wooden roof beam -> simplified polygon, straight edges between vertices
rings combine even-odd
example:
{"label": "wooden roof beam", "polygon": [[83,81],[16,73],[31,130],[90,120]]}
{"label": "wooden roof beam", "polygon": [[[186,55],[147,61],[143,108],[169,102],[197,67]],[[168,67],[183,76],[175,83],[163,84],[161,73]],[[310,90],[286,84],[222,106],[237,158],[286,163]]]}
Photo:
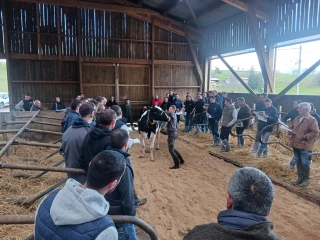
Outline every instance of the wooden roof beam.
{"label": "wooden roof beam", "polygon": [[186,0],[186,2],[192,15],[195,22],[199,30],[200,28],[201,30],[201,26],[198,20],[192,7],[190,4],[189,0]]}
{"label": "wooden roof beam", "polygon": [[263,78],[264,78],[265,86],[269,86],[270,92],[273,92],[273,86],[271,85],[271,81],[273,78],[273,73],[271,69],[270,62],[265,50],[265,44],[263,39],[261,35],[260,29],[258,27],[258,20],[255,13],[256,13],[253,2],[252,3],[248,5],[249,10],[246,12],[250,31],[255,48],[258,58],[259,63],[260,65]]}
{"label": "wooden roof beam", "polygon": [[[241,0],[222,0],[222,1],[239,9],[243,11],[248,12],[249,6],[248,8],[248,3],[245,2]],[[256,16],[261,19],[268,21],[270,20],[270,16],[266,13],[261,10],[257,9],[256,10]]]}
{"label": "wooden roof beam", "polygon": [[167,0],[165,4],[164,5],[166,6],[164,10],[163,9],[162,13],[165,14],[170,11],[170,10],[174,8],[180,3],[185,0]]}

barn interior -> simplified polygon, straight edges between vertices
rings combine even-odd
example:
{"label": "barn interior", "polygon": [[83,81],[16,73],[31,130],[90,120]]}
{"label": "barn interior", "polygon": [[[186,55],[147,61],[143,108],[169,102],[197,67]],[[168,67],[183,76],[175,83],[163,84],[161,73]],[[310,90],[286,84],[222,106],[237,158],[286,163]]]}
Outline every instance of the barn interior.
{"label": "barn interior", "polygon": [[[27,124],[26,130],[9,144],[10,150],[3,151],[1,162],[25,164],[35,164],[22,158],[39,158],[41,164],[48,166],[56,163],[61,157],[56,156],[49,161],[43,161],[54,147],[44,144],[57,144],[61,114],[43,110],[28,126],[27,122],[33,115],[14,112],[14,106],[28,93],[35,99],[41,100],[44,109],[49,108],[57,95],[68,105],[80,92],[90,97],[99,96],[114,97],[120,105],[128,98],[134,106],[136,117],[144,105],[149,105],[155,95],[164,96],[171,89],[184,97],[188,91],[194,96],[200,91],[209,91],[211,60],[219,58],[247,90],[246,94],[229,93],[232,100],[243,95],[251,107],[257,100],[257,95],[227,62],[226,57],[256,51],[264,82],[264,92],[268,93],[277,108],[281,105],[283,112],[288,112],[295,97],[285,94],[320,65],[320,58],[278,94],[274,94],[275,48],[319,39],[320,27],[320,0],[129,0],[0,0],[0,59],[6,59],[11,113],[0,113],[3,139],[2,146],[6,146],[19,131]],[[162,182],[160,177],[154,178],[162,183],[168,191],[160,190],[154,182],[144,183],[158,173],[152,168],[159,168],[167,181],[177,180],[177,185],[186,191],[188,186],[182,184],[190,173],[184,169],[182,173],[168,174],[160,161],[154,165],[147,160],[139,161],[137,148],[132,153],[137,171],[137,182],[141,192],[147,195],[152,204],[146,209],[139,210],[138,215],[153,226],[161,239],[181,239],[193,225],[216,220],[211,216],[224,207],[224,192],[230,173],[235,167],[228,168],[215,157],[214,162],[222,171],[210,165],[202,177],[200,169],[207,163],[195,161],[189,166],[199,170],[194,176],[204,181],[211,181],[210,172],[218,171],[218,175],[223,181],[216,191],[200,190],[181,210],[191,212],[186,214],[175,210],[170,207],[188,196],[182,194],[171,199],[167,195],[181,191]],[[276,191],[281,197],[277,199],[277,211],[281,211],[281,216],[272,213],[281,236],[294,239],[299,230],[306,231],[306,239],[316,239],[320,234],[316,227],[320,222],[320,187],[319,162],[316,157],[312,188],[303,192],[289,189],[282,178]],[[19,172],[2,169],[3,181],[2,193],[8,192],[6,199],[13,197],[19,199],[19,191],[24,188],[23,194],[31,198],[58,181],[62,186],[65,175],[61,173],[51,173],[50,177],[31,179],[16,178],[11,181],[12,175]],[[32,225],[20,225],[34,220],[4,219],[0,224],[19,223],[17,225],[0,225],[0,237],[6,239],[22,239],[32,234]],[[33,215],[37,205],[25,205],[15,202],[0,203],[3,215]],[[190,161],[200,158],[212,158],[207,152],[206,139],[191,138],[181,132],[180,147],[187,149],[190,145],[182,141],[190,139],[202,144],[192,149],[197,153],[202,145],[205,149],[205,153],[190,156]],[[298,96],[303,101],[312,102],[320,109],[319,96]],[[175,226],[174,219],[191,219],[198,209],[203,216]],[[207,199],[219,202],[214,210],[195,206],[209,203]],[[285,201],[297,207],[287,214]],[[157,209],[161,209],[160,224],[151,217],[157,214]],[[294,220],[294,211],[300,211],[299,216],[303,223]],[[165,159],[169,157],[168,153],[156,153]],[[304,217],[308,214],[313,216],[314,223]],[[16,191],[10,182],[22,186]],[[272,175],[275,181],[283,172]],[[290,151],[280,155],[289,158]],[[165,142],[162,138],[162,149],[166,149]],[[232,160],[244,155],[240,155],[232,155]],[[243,165],[255,165],[244,160]],[[212,198],[209,194],[218,194],[218,198]],[[310,225],[314,226],[313,230],[306,230]],[[30,140],[34,145],[25,145]],[[278,145],[273,151],[280,151]],[[40,173],[31,170],[30,174]],[[282,161],[277,157],[273,161]],[[298,239],[304,239],[302,234]]]}

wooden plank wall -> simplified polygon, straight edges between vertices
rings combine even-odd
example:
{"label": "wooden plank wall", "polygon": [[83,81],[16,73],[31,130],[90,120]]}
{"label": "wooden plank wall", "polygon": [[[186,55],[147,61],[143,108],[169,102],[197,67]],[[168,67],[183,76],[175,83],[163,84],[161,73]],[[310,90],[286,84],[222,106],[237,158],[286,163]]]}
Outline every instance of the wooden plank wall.
{"label": "wooden plank wall", "polygon": [[[121,104],[128,98],[139,108],[143,105],[150,104],[153,92],[163,97],[171,89],[183,95],[189,92],[197,93],[200,89],[199,81],[196,76],[192,56],[186,38],[170,31],[155,27],[152,35],[152,24],[129,16],[123,13],[54,5],[1,0],[0,12],[4,7],[7,14],[1,15],[0,22],[0,27],[4,28],[3,20],[7,22],[8,35],[4,36],[8,41],[8,56],[2,55],[5,51],[4,43],[0,40],[0,57],[8,58],[11,104],[15,104],[22,99],[25,93],[29,93],[34,99],[38,99],[45,103],[51,103],[57,95],[65,102],[69,102],[82,92],[88,97],[101,96],[109,97],[114,96]],[[200,43],[193,40],[193,46],[198,58],[200,57]],[[5,31],[0,31],[2,37]]]}

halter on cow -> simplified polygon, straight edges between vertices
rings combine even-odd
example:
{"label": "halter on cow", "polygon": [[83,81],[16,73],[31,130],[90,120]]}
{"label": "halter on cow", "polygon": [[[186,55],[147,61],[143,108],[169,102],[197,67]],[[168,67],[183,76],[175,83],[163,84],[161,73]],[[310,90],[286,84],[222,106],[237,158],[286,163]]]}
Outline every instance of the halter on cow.
{"label": "halter on cow", "polygon": [[139,120],[138,123],[138,128],[140,136],[140,140],[142,145],[142,152],[143,158],[145,155],[145,143],[144,139],[150,142],[150,158],[153,162],[154,158],[153,153],[155,139],[157,136],[157,148],[155,149],[159,150],[160,148],[160,122],[168,122],[169,119],[166,113],[160,108],[156,106],[152,108],[151,108],[145,112],[143,114]]}

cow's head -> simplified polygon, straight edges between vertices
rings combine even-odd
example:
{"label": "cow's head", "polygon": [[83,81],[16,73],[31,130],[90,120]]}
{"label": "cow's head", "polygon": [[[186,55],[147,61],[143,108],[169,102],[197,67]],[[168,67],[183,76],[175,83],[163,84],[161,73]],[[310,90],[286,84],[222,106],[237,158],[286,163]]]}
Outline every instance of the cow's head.
{"label": "cow's head", "polygon": [[159,107],[156,106],[150,109],[150,116],[152,119],[153,120],[158,121],[162,121],[166,122],[170,119],[168,119],[168,115]]}

